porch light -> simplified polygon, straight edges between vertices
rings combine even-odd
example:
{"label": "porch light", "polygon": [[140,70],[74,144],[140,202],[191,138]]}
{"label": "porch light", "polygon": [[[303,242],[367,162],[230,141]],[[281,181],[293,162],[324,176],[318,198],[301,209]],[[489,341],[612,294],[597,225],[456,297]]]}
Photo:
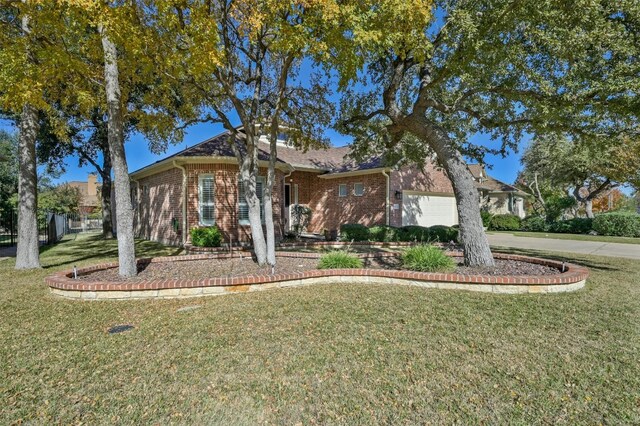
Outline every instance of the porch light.
{"label": "porch light", "polygon": [[401,200],[402,198],[402,192],[397,190],[396,190],[394,194],[396,200]]}

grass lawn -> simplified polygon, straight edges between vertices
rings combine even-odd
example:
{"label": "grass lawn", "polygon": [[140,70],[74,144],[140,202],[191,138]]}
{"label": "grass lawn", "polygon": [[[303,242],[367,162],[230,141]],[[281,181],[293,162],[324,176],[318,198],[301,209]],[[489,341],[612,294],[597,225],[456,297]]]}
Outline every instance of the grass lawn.
{"label": "grass lawn", "polygon": [[[0,425],[23,422],[77,424],[149,423],[214,424],[413,424],[420,423],[599,424],[640,424],[640,261],[577,255],[570,260],[589,266],[593,272],[586,289],[575,293],[552,295],[500,295],[372,285],[326,285],[197,299],[158,301],[86,302],[57,299],[49,294],[41,279],[57,269],[99,262],[115,256],[115,243],[80,236],[43,251],[43,270],[16,273],[12,260],[0,261]],[[175,254],[178,249],[140,242],[139,255]],[[105,332],[111,325],[134,324],[133,331],[112,335]],[[199,304],[199,309],[177,312],[179,308]]]}
{"label": "grass lawn", "polygon": [[585,241],[591,241],[607,243],[611,242],[613,243],[640,244],[640,238],[608,236],[577,234],[552,233],[540,232],[509,231],[488,231],[487,234],[498,234],[503,233],[521,237],[547,238],[550,239],[576,240]]}

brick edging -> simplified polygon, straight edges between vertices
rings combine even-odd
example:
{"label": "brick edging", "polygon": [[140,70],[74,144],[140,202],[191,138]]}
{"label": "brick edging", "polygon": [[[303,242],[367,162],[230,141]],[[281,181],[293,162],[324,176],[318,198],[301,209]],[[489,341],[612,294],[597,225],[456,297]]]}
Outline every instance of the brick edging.
{"label": "brick edging", "polygon": [[[528,287],[532,288],[542,286],[551,291],[561,291],[550,288],[556,286],[561,287],[579,283],[583,285],[589,274],[588,269],[581,266],[565,263],[566,272],[553,275],[529,276],[509,276],[467,275],[452,273],[432,273],[401,270],[367,269],[345,269],[317,270],[269,275],[261,275],[257,274],[238,277],[220,277],[205,279],[172,279],[129,282],[85,281],[73,280],[73,271],[62,271],[45,278],[45,283],[57,294],[69,297],[86,298],[82,295],[111,292],[126,298],[125,292],[145,292],[178,290],[177,295],[183,294],[180,289],[220,288],[230,291],[242,291],[251,286],[258,287],[272,283],[300,282],[310,279],[316,279],[342,277],[342,281],[366,276],[366,282],[388,281],[411,282],[461,284],[472,290],[491,287],[491,291],[499,291],[498,287],[522,287],[523,291],[514,292],[529,292]],[[139,263],[175,262],[195,260],[236,258],[250,256],[249,252],[237,252],[232,255],[228,254],[205,254],[138,259]],[[562,268],[563,262],[525,256],[495,253],[493,258],[508,260],[519,260],[558,268]],[[79,274],[118,267],[118,263],[107,263],[78,269]],[[319,258],[320,253],[278,252],[278,257]],[[361,258],[397,256],[397,253],[360,254]],[[461,252],[448,252],[449,255],[460,256]],[[149,293],[149,297],[156,297]]]}

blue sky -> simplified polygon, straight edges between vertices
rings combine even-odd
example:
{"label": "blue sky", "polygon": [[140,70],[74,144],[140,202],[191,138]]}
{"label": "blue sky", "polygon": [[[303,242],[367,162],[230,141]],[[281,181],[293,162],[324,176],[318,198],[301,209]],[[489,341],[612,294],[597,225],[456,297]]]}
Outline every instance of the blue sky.
{"label": "blue sky", "polygon": [[[165,153],[158,155],[153,154],[148,150],[146,140],[140,135],[134,135],[125,145],[129,170],[133,171],[193,145],[223,131],[222,125],[204,123],[202,124],[194,125],[188,129],[183,142],[177,145],[169,146]],[[512,152],[506,157],[488,155],[485,161],[487,165],[494,166],[489,172],[493,177],[511,184],[515,179],[520,166],[520,154]],[[86,180],[88,174],[95,170],[89,166],[79,168],[77,157],[68,157],[65,162],[67,171],[54,182],[60,183],[77,180]],[[350,137],[338,133],[332,130],[328,130],[327,135],[335,146],[341,146],[349,143]],[[475,143],[491,146],[498,146],[498,142],[491,142],[489,136],[478,135],[473,138]],[[0,121],[0,127],[10,132],[17,131],[10,121]]]}

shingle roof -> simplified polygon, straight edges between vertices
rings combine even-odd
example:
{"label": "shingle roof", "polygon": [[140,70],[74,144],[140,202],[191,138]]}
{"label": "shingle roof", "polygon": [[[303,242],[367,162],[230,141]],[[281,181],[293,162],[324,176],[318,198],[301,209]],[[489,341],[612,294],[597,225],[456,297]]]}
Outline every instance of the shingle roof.
{"label": "shingle roof", "polygon": [[[350,150],[349,146],[341,147],[331,147],[324,149],[311,149],[304,151],[292,147],[278,146],[278,161],[289,164],[294,167],[315,169],[322,172],[338,172],[364,170],[381,167],[382,161],[376,158],[359,164],[354,162],[346,157]],[[164,162],[171,158],[208,156],[217,157],[227,157],[236,158],[229,142],[230,132],[224,132],[154,163]],[[258,156],[260,160],[269,161],[269,144],[260,141]],[[241,152],[246,149],[245,144],[240,142],[241,134],[235,142]]]}
{"label": "shingle roof", "polygon": [[483,165],[479,164],[468,164],[468,168],[475,179],[475,184],[476,188],[494,192],[513,192],[522,193],[522,191],[515,187],[509,184],[507,184],[492,177],[487,174]]}

